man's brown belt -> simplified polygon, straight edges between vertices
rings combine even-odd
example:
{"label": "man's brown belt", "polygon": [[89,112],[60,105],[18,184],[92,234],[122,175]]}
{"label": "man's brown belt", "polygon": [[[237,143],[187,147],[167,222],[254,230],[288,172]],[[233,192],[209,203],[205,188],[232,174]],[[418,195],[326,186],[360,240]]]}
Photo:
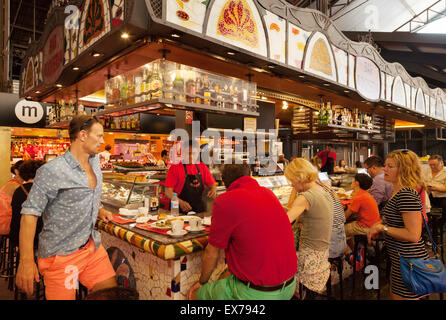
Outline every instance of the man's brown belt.
{"label": "man's brown belt", "polygon": [[294,276],[292,277],[284,283],[278,285],[272,286],[254,285],[255,284],[248,282],[250,281],[245,281],[238,279],[239,281],[253,289],[266,292],[274,291],[279,290],[291,284],[294,280]]}

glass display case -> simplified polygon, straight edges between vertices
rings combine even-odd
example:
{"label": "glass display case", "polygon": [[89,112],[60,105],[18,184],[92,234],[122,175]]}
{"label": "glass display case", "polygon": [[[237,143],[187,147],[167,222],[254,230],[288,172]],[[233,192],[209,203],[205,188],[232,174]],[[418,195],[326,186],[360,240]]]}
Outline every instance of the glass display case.
{"label": "glass display case", "polygon": [[154,180],[147,182],[128,181],[104,178],[102,187],[101,202],[104,204],[117,208],[126,207],[124,208],[135,209],[144,206],[144,200],[154,197],[158,197],[159,193],[158,190],[159,186]]}
{"label": "glass display case", "polygon": [[196,68],[164,60],[160,59],[110,79],[105,82],[106,108],[113,108],[124,105],[140,104],[157,99],[164,99],[169,101],[173,104],[198,104],[204,106],[211,106],[215,108],[228,109],[250,112],[259,112],[256,103],[256,84],[235,78],[218,75]]}
{"label": "glass display case", "polygon": [[284,175],[277,176],[254,177],[260,185],[269,189],[273,191],[273,192],[277,197],[282,205],[286,206],[288,202],[293,188]]}

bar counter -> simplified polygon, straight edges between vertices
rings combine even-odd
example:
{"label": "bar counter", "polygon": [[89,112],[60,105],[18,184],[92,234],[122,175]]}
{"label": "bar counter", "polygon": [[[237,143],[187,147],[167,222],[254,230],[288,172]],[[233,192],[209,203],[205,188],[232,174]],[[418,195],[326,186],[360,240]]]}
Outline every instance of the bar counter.
{"label": "bar counter", "polygon": [[[201,270],[201,263],[203,251],[208,241],[208,231],[189,233],[181,237],[175,238],[170,236],[144,230],[134,227],[134,224],[121,224],[114,222],[106,223],[98,218],[96,226],[101,233],[102,244],[107,251],[117,275],[118,285],[135,288],[139,293],[141,300],[180,300],[185,299],[188,290],[199,278]],[[216,268],[211,277],[211,281],[217,280],[225,270],[226,266],[224,256],[221,256]],[[116,211],[106,207],[112,214]],[[163,214],[163,209],[158,211]]]}

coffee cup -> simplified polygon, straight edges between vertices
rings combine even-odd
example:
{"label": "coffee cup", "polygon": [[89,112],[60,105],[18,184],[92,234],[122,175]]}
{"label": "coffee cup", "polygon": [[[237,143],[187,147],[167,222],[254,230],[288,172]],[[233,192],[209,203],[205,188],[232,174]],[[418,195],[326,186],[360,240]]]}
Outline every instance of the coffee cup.
{"label": "coffee cup", "polygon": [[202,224],[202,219],[200,217],[194,216],[192,217],[190,217],[189,220],[190,229],[193,230],[199,230],[201,228]]}
{"label": "coffee cup", "polygon": [[172,220],[171,223],[172,234],[180,234],[183,230],[184,224],[184,220],[180,219],[174,219],[176,220]]}
{"label": "coffee cup", "polygon": [[145,207],[139,207],[138,210],[139,216],[143,216],[144,217],[148,216],[148,214],[149,208]]}

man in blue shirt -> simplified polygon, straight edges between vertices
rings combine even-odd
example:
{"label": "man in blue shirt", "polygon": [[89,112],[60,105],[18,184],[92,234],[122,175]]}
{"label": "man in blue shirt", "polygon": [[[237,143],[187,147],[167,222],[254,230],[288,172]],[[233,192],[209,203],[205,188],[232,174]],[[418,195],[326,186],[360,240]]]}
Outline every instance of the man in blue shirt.
{"label": "man in blue shirt", "polygon": [[[32,294],[35,281],[40,281],[39,272],[43,275],[45,284],[45,295],[48,300],[59,299],[70,300],[75,298],[75,292],[79,281],[91,291],[116,286],[115,273],[108,256],[101,243],[100,233],[93,229],[98,216],[107,223],[113,215],[100,207],[100,198],[102,187],[102,176],[98,154],[103,141],[103,127],[96,117],[80,116],[70,121],[69,130],[71,146],[66,153],[47,163],[38,170],[31,190],[27,199],[23,204],[19,241],[20,259],[16,279],[17,286],[28,294]],[[43,218],[43,229],[39,235],[38,258],[38,269],[34,261],[33,242],[36,229],[36,223],[39,216]]]}

